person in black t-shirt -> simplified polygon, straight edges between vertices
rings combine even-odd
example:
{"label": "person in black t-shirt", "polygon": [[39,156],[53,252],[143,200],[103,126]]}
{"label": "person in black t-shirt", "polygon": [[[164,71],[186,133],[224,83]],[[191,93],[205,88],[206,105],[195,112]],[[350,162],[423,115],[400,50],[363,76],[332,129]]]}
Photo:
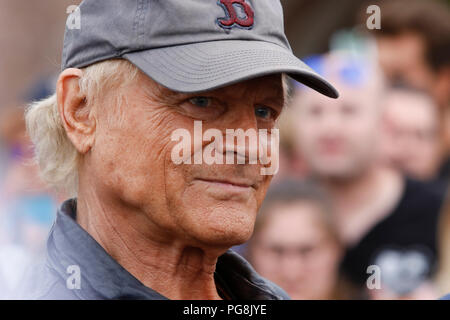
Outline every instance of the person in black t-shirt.
{"label": "person in black t-shirt", "polygon": [[319,181],[331,194],[334,204],[338,231],[346,250],[341,270],[353,287],[357,288],[357,297],[386,298],[434,298],[438,296],[429,280],[434,271],[438,257],[436,240],[439,212],[443,197],[443,189],[437,186],[404,178],[399,172],[383,166],[379,160],[380,131],[382,122],[382,100],[385,90],[372,65],[364,60],[331,54],[323,60],[323,74],[335,82],[341,94],[341,98],[333,102],[302,90],[295,98],[292,118],[295,122],[297,146],[308,164],[313,178]]}
{"label": "person in black t-shirt", "polygon": [[387,91],[383,99],[383,109],[382,148],[381,155],[382,161],[406,174],[419,180],[427,181],[436,180],[442,158],[442,149],[440,144],[439,127],[440,115],[439,117],[438,107],[427,93],[408,86],[397,86]]}
{"label": "person in black t-shirt", "polygon": [[[407,296],[423,298],[434,298],[428,280],[434,275],[437,268],[438,254],[437,239],[437,230],[443,197],[442,188],[438,185],[427,184],[409,179],[405,179],[404,190],[399,200],[390,214],[376,223],[356,244],[348,247],[341,266],[344,273],[351,282],[360,286],[365,285],[371,273],[367,271],[368,266],[375,265],[380,267],[383,283],[387,288],[383,290],[369,290],[369,296],[373,298],[381,298],[401,296]],[[419,296],[416,291],[421,292]]]}

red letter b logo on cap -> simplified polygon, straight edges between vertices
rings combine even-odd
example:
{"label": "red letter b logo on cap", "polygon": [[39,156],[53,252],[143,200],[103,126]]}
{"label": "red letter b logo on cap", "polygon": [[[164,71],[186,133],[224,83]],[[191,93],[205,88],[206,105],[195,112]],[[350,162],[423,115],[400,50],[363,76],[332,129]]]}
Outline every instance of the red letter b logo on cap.
{"label": "red letter b logo on cap", "polygon": [[[219,0],[218,5],[222,6],[226,14],[226,17],[217,19],[219,26],[226,29],[230,29],[236,26],[247,29],[252,29],[254,22],[254,12],[250,5],[244,0]],[[245,14],[245,17],[239,16],[237,12],[239,6]]]}

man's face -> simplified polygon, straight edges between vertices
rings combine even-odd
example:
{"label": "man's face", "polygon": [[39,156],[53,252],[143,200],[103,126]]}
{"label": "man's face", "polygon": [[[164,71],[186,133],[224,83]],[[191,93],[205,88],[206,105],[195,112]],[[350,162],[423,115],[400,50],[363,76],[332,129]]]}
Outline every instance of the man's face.
{"label": "man's face", "polygon": [[422,36],[413,32],[407,32],[392,36],[381,36],[377,38],[378,56],[380,65],[387,79],[391,82],[399,82],[429,92],[443,112],[441,120],[441,125],[446,129],[443,143],[450,146],[449,117],[448,106],[450,102],[450,67],[446,66],[442,67],[438,70],[433,70],[427,61],[426,56],[426,43]]}
{"label": "man's face", "polygon": [[379,62],[382,69],[388,79],[392,82],[397,82],[406,83],[412,86],[426,90],[432,91],[435,78],[433,72],[426,62],[426,47],[424,39],[419,35],[415,33],[405,33],[395,36],[382,36],[377,39],[378,52]]}
{"label": "man's face", "polygon": [[[142,223],[137,228],[162,239],[181,239],[186,243],[194,245],[229,246],[246,241],[252,233],[255,217],[272,177],[261,173],[262,164],[235,164],[205,164],[194,164],[194,155],[212,143],[208,141],[196,145],[194,141],[194,121],[202,121],[203,132],[211,128],[218,129],[225,136],[226,129],[269,129],[273,128],[285,102],[281,75],[274,75],[247,81],[224,88],[199,94],[182,94],[165,89],[141,74],[138,81],[125,88],[121,115],[113,114],[108,104],[113,104],[115,97],[106,98],[99,111],[95,144],[87,159],[94,168],[93,173],[100,189],[112,199],[120,199],[117,203],[137,212]],[[177,165],[172,159],[173,148],[180,142],[171,140],[172,133],[178,129],[186,129],[192,137],[188,158],[192,159],[192,164],[182,163]],[[219,152],[235,154],[225,142],[225,147]],[[246,149],[246,157],[255,150]]]}
{"label": "man's face", "polygon": [[375,154],[379,121],[379,116],[374,103],[375,99],[365,90],[360,90],[344,88],[340,88],[341,96],[338,100],[325,99],[313,93],[306,93],[305,98],[300,98],[296,104],[296,113],[295,117],[299,151],[305,158],[312,171],[317,175],[330,178],[347,178],[358,174],[370,164]]}
{"label": "man's face", "polygon": [[414,177],[424,179],[431,178],[436,172],[439,161],[440,154],[439,135],[439,119],[437,107],[430,98],[419,94],[413,94],[405,92],[394,92],[387,96],[384,106],[382,155],[384,161],[393,166]]}
{"label": "man's face", "polygon": [[340,248],[330,230],[325,224],[322,209],[318,204],[307,200],[299,200],[298,202],[286,204],[277,204],[270,208],[270,215],[251,243],[250,250],[251,263],[262,276],[280,285],[289,295],[293,299],[329,299],[336,282],[340,253]]}

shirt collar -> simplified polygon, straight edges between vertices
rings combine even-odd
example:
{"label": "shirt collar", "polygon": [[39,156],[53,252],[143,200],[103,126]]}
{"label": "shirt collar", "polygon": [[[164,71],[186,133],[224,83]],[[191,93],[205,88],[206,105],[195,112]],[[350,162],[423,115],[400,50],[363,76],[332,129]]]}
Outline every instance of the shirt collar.
{"label": "shirt collar", "polygon": [[[63,279],[67,279],[67,271],[70,266],[75,266],[79,267],[81,278],[81,289],[74,292],[82,299],[142,299],[163,300],[167,298],[143,284],[120,265],[76,222],[77,200],[71,199],[64,202],[58,212],[57,217],[49,236],[47,244],[47,262]],[[235,299],[267,299],[274,300],[283,299],[287,297],[277,286],[259,276],[245,259],[230,250],[218,259],[215,277],[217,284],[231,297]]]}

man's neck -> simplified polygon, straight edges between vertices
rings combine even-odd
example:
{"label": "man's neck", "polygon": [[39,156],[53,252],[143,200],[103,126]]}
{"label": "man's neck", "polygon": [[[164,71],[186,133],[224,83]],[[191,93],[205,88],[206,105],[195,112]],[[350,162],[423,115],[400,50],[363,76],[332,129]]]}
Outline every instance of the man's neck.
{"label": "man's neck", "polygon": [[360,175],[344,179],[323,179],[322,182],[331,195],[336,211],[338,227],[344,242],[350,245],[356,242],[369,230],[378,222],[391,213],[398,202],[401,196],[403,189],[403,181],[400,175],[389,169],[374,166]]}
{"label": "man's neck", "polygon": [[333,199],[335,205],[339,212],[343,211],[349,213],[352,209],[357,208],[366,204],[368,200],[373,199],[373,194],[377,192],[378,182],[380,174],[380,169],[373,167],[359,174],[349,177],[334,177],[330,178],[326,177],[321,179],[322,183],[329,192]]}
{"label": "man's neck", "polygon": [[220,299],[214,280],[214,273],[218,257],[223,254],[224,250],[210,250],[187,245],[158,231],[156,226],[152,224],[144,213],[137,210],[125,207],[110,199],[103,199],[96,194],[96,190],[84,186],[78,196],[77,205],[77,221],[105,250],[112,257],[123,267],[146,286],[171,299],[194,299],[205,300]]}

